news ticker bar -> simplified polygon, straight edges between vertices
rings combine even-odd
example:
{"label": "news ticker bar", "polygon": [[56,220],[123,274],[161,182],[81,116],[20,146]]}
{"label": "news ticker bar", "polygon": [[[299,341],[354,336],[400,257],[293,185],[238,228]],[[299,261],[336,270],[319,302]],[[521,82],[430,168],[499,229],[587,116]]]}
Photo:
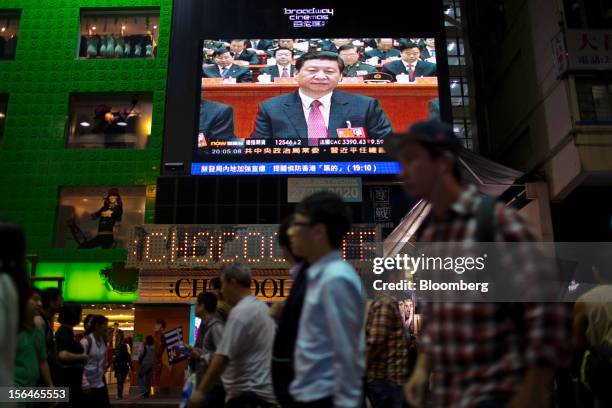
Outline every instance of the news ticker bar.
{"label": "news ticker bar", "polygon": [[65,387],[0,387],[0,403],[13,403],[17,404],[22,403],[49,402],[69,402],[69,388]]}
{"label": "news ticker bar", "polygon": [[395,162],[310,162],[298,163],[276,162],[266,163],[192,163],[191,175],[269,175],[273,174],[302,175],[317,175],[324,174],[329,175],[384,174],[398,174],[400,171],[399,163]]}

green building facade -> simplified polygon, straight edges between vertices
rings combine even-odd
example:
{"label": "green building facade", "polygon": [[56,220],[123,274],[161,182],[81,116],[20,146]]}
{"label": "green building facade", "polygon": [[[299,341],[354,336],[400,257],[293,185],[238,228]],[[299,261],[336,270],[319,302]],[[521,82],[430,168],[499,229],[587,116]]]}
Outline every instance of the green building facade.
{"label": "green building facade", "polygon": [[[20,12],[18,37],[14,59],[0,60],[0,95],[8,100],[5,118],[4,134],[0,144],[0,219],[18,222],[26,231],[28,253],[38,257],[37,276],[79,278],[79,267],[91,277],[91,270],[125,260],[126,252],[122,249],[96,249],[86,250],[54,248],[54,240],[60,187],[141,186],[147,188],[144,223],[153,223],[156,179],[160,172],[172,10],[172,0],[0,0],[0,12]],[[67,147],[70,96],[76,94],[148,93],[152,95],[153,108],[150,139],[145,149],[76,149]],[[160,10],[156,58],[78,59],[82,9],[130,10],[147,8]],[[129,297],[98,296],[96,289],[90,287],[92,295],[88,297],[68,292],[67,298],[82,301],[135,301],[136,291]],[[105,280],[88,279],[88,285],[106,285]],[[69,289],[68,284],[65,280],[64,289]]]}

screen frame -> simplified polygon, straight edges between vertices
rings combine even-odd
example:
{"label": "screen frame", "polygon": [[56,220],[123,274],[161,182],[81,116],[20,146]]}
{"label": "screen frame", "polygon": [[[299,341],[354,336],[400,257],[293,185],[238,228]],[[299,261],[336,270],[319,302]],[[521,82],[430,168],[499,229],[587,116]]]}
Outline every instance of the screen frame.
{"label": "screen frame", "polygon": [[[198,132],[198,124],[201,90],[202,41],[212,38],[337,38],[350,35],[356,38],[385,38],[400,35],[435,38],[437,46],[437,57],[442,63],[438,64],[438,77],[441,120],[449,122],[453,120],[450,99],[450,88],[444,85],[449,83],[449,72],[443,14],[442,0],[394,4],[391,9],[363,10],[350,3],[331,0],[322,5],[309,0],[286,0],[260,1],[237,0],[233,2],[231,10],[227,9],[225,0],[174,0],[172,27],[168,74],[163,151],[162,156],[162,175],[176,174],[179,167],[186,174],[191,174],[193,144]],[[333,8],[336,12],[324,28],[292,28],[288,18],[282,14],[282,9],[287,7],[298,8],[318,7]],[[406,15],[418,15],[407,29],[394,28],[406,26]],[[376,18],[379,12],[384,18]]]}

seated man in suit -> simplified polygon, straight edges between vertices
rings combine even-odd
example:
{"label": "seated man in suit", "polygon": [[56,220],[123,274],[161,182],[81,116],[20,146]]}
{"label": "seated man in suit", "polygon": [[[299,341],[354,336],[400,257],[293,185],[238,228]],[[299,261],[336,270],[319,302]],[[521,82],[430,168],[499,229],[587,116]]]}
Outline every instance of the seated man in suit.
{"label": "seated man in suit", "polygon": [[252,40],[253,47],[258,50],[265,51],[270,50],[268,49],[274,48],[274,40],[270,39],[261,39],[257,40]]}
{"label": "seated man in suit", "polygon": [[409,76],[410,82],[414,82],[417,77],[429,77],[437,75],[436,65],[432,63],[420,60],[420,51],[416,43],[408,43],[402,46],[401,55],[402,59],[388,63],[383,66],[383,72],[393,75],[394,79],[396,79],[398,74],[405,74]]}
{"label": "seated man in suit", "polygon": [[213,101],[203,100],[200,105],[199,128],[199,132],[203,133],[205,138],[209,141],[212,139],[229,140],[234,138],[233,108],[227,105]]}
{"label": "seated man in suit", "polygon": [[321,51],[327,51],[331,52],[336,53],[338,54],[341,47],[348,44],[351,44],[351,40],[347,38],[336,38],[338,39],[333,39],[330,41],[328,40],[321,43]]}
{"label": "seated man in suit", "polygon": [[374,57],[378,57],[380,61],[385,60],[391,57],[399,57],[401,52],[393,48],[393,39],[389,38],[380,38],[377,42],[377,48],[370,50],[365,52],[365,58],[368,59]]}
{"label": "seated man in suit", "polygon": [[279,39],[278,42],[278,47],[268,50],[267,52],[270,57],[273,57],[275,52],[277,49],[282,47],[291,49],[294,53],[294,57],[298,58],[305,53],[303,53],[303,52],[294,48],[295,43],[294,39]]}
{"label": "seated man in suit", "polygon": [[225,48],[227,47],[222,41],[208,40],[203,41],[203,64],[209,65],[214,63],[213,53],[216,49]]}
{"label": "seated man in suit", "polygon": [[230,50],[233,54],[234,62],[236,65],[245,66],[249,67],[249,64],[259,64],[259,59],[256,52],[246,49],[246,45],[248,40],[242,39],[233,39],[230,44]]}
{"label": "seated man in suit", "polygon": [[337,129],[350,127],[363,128],[366,132],[368,138],[375,139],[382,138],[392,131],[391,125],[376,99],[361,95],[335,90],[342,76],[345,64],[338,55],[327,52],[313,52],[304,54],[296,63],[296,77],[299,87],[299,91],[272,98],[260,104],[254,132],[251,138],[262,139],[307,139],[310,146],[318,146],[320,139],[337,138]]}
{"label": "seated man in suit", "polygon": [[250,70],[246,67],[241,67],[233,63],[234,61],[232,56],[228,48],[214,50],[213,57],[215,65],[205,67],[203,70],[203,78],[236,78],[236,82],[241,83],[248,82],[252,82],[252,76]]}
{"label": "seated man in suit", "polygon": [[363,76],[377,71],[374,66],[363,63],[359,61],[360,56],[358,52],[356,47],[352,44],[342,45],[339,49],[339,54],[345,65],[343,76],[348,77],[352,77]]}
{"label": "seated man in suit", "polygon": [[435,39],[433,38],[426,38],[424,47],[420,47],[422,48],[421,55],[421,59],[424,60],[428,60],[433,59],[429,62],[435,62],[436,54],[435,43]]}
{"label": "seated man in suit", "polygon": [[275,50],[274,57],[276,61],[276,65],[268,66],[260,70],[261,73],[270,75],[272,81],[277,77],[295,77],[295,65],[290,64],[293,60],[294,50],[284,47],[280,47]]}

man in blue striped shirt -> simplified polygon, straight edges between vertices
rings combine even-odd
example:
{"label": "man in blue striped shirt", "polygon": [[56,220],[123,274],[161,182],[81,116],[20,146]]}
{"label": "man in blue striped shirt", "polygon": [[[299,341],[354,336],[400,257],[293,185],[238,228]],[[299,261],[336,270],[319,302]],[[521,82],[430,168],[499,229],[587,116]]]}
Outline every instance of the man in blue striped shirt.
{"label": "man in blue striped shirt", "polygon": [[298,403],[297,407],[332,407],[355,408],[361,405],[365,362],[365,334],[364,330],[365,300],[360,278],[351,265],[344,261],[340,250],[343,238],[350,228],[350,211],[339,196],[322,191],[307,197],[298,205],[288,232],[293,252],[304,259],[311,265],[307,271],[307,288],[299,326],[295,352],[295,378],[290,387],[290,393]]}

